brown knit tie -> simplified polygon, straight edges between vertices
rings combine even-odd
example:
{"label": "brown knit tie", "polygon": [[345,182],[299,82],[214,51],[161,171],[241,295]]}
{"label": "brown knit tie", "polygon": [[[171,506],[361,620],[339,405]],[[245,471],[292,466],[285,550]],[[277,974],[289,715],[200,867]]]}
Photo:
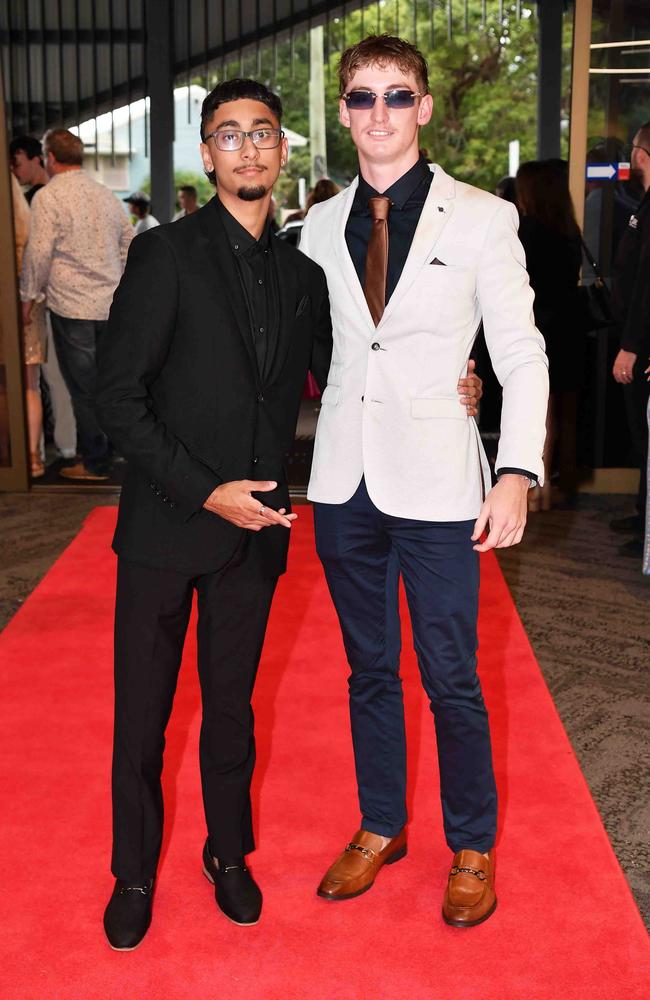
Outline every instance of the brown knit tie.
{"label": "brown knit tie", "polygon": [[364,292],[375,326],[379,324],[385,308],[387,268],[388,262],[388,231],[387,220],[392,201],[386,196],[376,196],[369,199],[368,203],[372,219],[372,228],[367,250],[365,276]]}

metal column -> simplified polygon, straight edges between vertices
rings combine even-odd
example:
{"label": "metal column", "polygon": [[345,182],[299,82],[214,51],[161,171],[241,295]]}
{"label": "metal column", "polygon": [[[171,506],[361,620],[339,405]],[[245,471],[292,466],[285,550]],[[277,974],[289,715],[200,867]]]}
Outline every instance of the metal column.
{"label": "metal column", "polygon": [[538,102],[538,123],[537,154],[540,159],[559,158],[561,149],[561,127],[562,51],[563,0],[544,0],[538,4],[539,48]]}
{"label": "metal column", "polygon": [[170,221],[172,216],[175,196],[173,162],[174,121],[174,79],[173,75],[172,6],[171,0],[146,0],[146,19],[147,27],[146,50],[147,73],[150,102],[150,148],[152,213],[162,223]]}

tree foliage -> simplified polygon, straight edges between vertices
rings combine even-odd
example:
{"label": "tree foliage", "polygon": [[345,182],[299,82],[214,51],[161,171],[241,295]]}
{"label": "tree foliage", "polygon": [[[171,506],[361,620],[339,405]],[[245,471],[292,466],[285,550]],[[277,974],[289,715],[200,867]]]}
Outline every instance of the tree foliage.
{"label": "tree foliage", "polygon": [[[356,155],[348,133],[339,123],[337,65],[343,49],[371,33],[391,32],[416,43],[428,61],[434,112],[431,123],[421,131],[421,144],[434,159],[459,178],[490,190],[508,170],[509,141],[519,139],[521,161],[536,157],[538,47],[535,4],[492,0],[455,0],[450,32],[447,0],[380,0],[325,23],[325,55],[326,126],[329,175],[340,183],[347,184],[357,171]],[[243,75],[258,78],[282,96],[285,125],[302,135],[309,136],[309,31],[296,32],[292,41],[284,39],[226,64],[226,77]],[[296,149],[275,189],[281,204],[296,206],[298,177],[309,177],[309,149]],[[570,31],[566,33],[563,98],[568,102],[570,63]],[[563,118],[568,121],[568,108],[563,108]]]}
{"label": "tree foliage", "polygon": [[[488,20],[482,24],[483,0],[468,0],[466,25],[464,3],[455,3],[452,8],[456,13],[449,39],[446,0],[436,0],[433,5],[433,41],[432,45],[430,3],[417,0],[385,0],[331,21],[325,32],[327,150],[329,173],[344,184],[357,172],[356,156],[348,134],[338,121],[338,60],[345,47],[376,31],[395,33],[416,42],[429,63],[431,91],[435,100],[432,122],[422,130],[422,144],[435,159],[460,178],[489,189],[508,171],[508,147],[511,140],[520,139],[522,160],[535,157],[537,104],[537,24],[532,5],[522,4],[521,19],[517,20],[517,3],[503,3],[503,19],[498,19],[498,3],[487,3]],[[289,44],[277,46],[277,75],[270,68],[271,53],[262,54],[262,66],[268,73],[268,82],[282,95],[287,126],[308,136],[309,132],[309,39],[306,33],[294,39],[293,73],[288,54]]]}

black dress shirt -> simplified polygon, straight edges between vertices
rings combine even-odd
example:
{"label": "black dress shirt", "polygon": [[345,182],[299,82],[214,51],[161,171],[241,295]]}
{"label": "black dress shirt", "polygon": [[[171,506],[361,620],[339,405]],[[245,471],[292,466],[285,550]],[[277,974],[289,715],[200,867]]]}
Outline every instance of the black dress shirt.
{"label": "black dress shirt", "polygon": [[[433,177],[433,173],[424,157],[420,156],[417,162],[384,192],[377,192],[359,173],[359,182],[345,230],[346,243],[360,283],[364,287],[366,257],[372,226],[372,220],[368,202],[371,197],[382,195],[390,198],[391,206],[388,218],[388,261],[385,302],[388,302],[401,276]],[[521,474],[529,478],[535,484],[538,478],[525,470],[506,468],[497,470],[497,476],[507,473]]]}
{"label": "black dress shirt", "polygon": [[255,239],[219,201],[220,213],[236,263],[249,316],[251,336],[257,359],[260,377],[263,381],[270,369],[277,348],[279,325],[279,297],[277,271],[273,252],[270,225],[268,221],[259,240]]}
{"label": "black dress shirt", "polygon": [[32,186],[29,190],[25,192],[25,197],[27,201],[30,206],[34,196],[39,190],[45,186],[44,184],[37,184]]}
{"label": "black dress shirt", "polygon": [[386,294],[387,304],[401,276],[433,177],[425,159],[421,157],[408,171],[384,192],[377,192],[360,174],[359,183],[345,230],[346,242],[362,288],[364,286],[366,255],[372,227],[372,220],[368,204],[369,198],[382,194],[390,198],[392,203],[388,218],[388,232],[389,244]]}

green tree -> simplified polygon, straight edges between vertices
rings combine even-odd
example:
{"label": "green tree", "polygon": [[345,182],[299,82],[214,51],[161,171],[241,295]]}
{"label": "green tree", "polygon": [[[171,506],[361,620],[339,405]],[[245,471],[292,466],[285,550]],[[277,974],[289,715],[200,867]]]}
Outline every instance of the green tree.
{"label": "green tree", "polygon": [[[501,21],[498,17],[498,4],[488,3],[489,19],[482,25],[482,0],[468,0],[466,25],[463,3],[451,7],[455,14],[449,39],[448,9],[445,0],[433,2],[433,41],[429,4],[411,0],[388,0],[382,4],[366,5],[363,14],[363,34],[384,30],[416,42],[428,62],[434,112],[430,124],[421,130],[421,144],[456,177],[490,190],[507,171],[509,141],[520,139],[522,160],[534,158],[536,149],[537,25],[531,8],[523,4],[521,20],[517,19],[517,4],[505,3]],[[336,68],[342,49],[362,36],[361,12],[330,24],[330,41],[328,95],[328,159],[332,173],[350,177],[356,172],[356,159],[347,136],[337,120],[338,84]]]}

